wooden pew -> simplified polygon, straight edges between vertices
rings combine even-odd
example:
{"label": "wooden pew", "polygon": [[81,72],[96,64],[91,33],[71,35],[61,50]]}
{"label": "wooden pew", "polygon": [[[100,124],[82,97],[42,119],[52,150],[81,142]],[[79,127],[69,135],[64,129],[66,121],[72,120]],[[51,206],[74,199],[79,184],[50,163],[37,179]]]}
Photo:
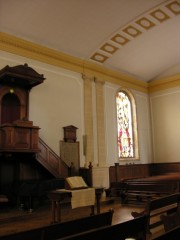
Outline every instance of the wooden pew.
{"label": "wooden pew", "polygon": [[147,216],[145,215],[138,218],[134,219],[114,225],[109,226],[96,229],[92,230],[86,232],[68,236],[68,237],[63,238],[59,238],[59,240],[92,240],[96,239],[101,240],[101,239],[124,240],[129,237],[134,238],[137,240],[145,240],[146,238],[146,234]]}
{"label": "wooden pew", "polygon": [[145,201],[151,197],[154,198],[167,195],[167,194],[171,194],[180,191],[180,174],[174,174],[170,173],[172,174],[167,174],[148,177],[141,178],[125,179],[121,179],[120,181],[112,182],[111,181],[110,186],[109,188],[105,190],[107,196],[113,196],[120,197],[122,202],[127,203],[125,202],[132,201],[137,201],[137,203],[141,203]]}
{"label": "wooden pew", "polygon": [[130,213],[135,217],[137,217],[143,214],[146,214],[148,217],[147,232],[151,234],[151,230],[161,225],[162,225],[161,215],[164,214],[170,214],[176,212],[178,208],[180,201],[180,193],[176,193],[167,196],[158,198],[153,200],[149,200],[144,211],[140,213],[134,212]]}
{"label": "wooden pew", "polygon": [[180,226],[180,208],[178,208],[178,210],[172,214],[166,215],[167,214],[163,214],[160,216],[163,224],[164,226],[164,230],[167,231],[168,231],[178,226]]}
{"label": "wooden pew", "polygon": [[180,226],[177,227],[172,229],[168,231],[157,237],[153,238],[153,240],[177,240],[180,238],[177,236],[180,236]]}
{"label": "wooden pew", "polygon": [[7,208],[9,203],[9,200],[7,196],[2,194],[0,194],[0,211],[2,207],[3,208]]}
{"label": "wooden pew", "polygon": [[126,190],[122,193],[121,197],[122,199],[122,203],[126,203],[132,201],[138,203],[143,203],[150,199],[153,199],[165,196],[179,191],[179,183],[177,182],[172,182],[166,181],[162,182],[150,181],[152,182],[147,181],[147,182],[136,181],[126,182]]}
{"label": "wooden pew", "polygon": [[44,235],[43,240],[51,240],[70,235],[81,232],[87,231],[91,229],[97,228],[105,226],[108,226],[112,224],[112,219],[114,211],[114,210],[111,209],[107,212],[101,213],[84,218],[82,218],[70,221],[68,223],[66,222],[59,224],[53,224],[44,229]]}
{"label": "wooden pew", "polygon": [[53,224],[38,228],[30,230],[17,233],[10,234],[3,236],[0,237],[0,240],[53,240],[71,235],[71,234],[75,234],[93,229],[105,226],[108,226],[112,224],[112,219],[114,211],[114,210],[110,209],[109,211],[90,216],[65,222]]}
{"label": "wooden pew", "polygon": [[120,182],[112,182],[109,188],[105,189],[105,192],[107,197],[121,197],[124,192],[126,191],[127,187],[127,186],[126,182],[122,181]]}

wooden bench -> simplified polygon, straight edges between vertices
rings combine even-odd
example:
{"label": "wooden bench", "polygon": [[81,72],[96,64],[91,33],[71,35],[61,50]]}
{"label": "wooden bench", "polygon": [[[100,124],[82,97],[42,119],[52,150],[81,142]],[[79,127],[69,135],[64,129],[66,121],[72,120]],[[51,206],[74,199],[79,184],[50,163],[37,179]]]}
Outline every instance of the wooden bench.
{"label": "wooden bench", "polygon": [[7,196],[2,194],[0,194],[0,210],[5,209],[7,209],[9,202],[9,200]]}
{"label": "wooden bench", "polygon": [[110,209],[109,211],[102,213],[82,218],[65,222],[53,224],[38,228],[30,230],[17,233],[10,234],[3,236],[0,237],[0,240],[53,240],[71,235],[71,234],[75,234],[93,229],[105,226],[108,226],[112,224],[112,219],[114,211],[114,210]]}
{"label": "wooden bench", "polygon": [[166,232],[157,237],[153,238],[153,240],[177,240],[180,238],[177,236],[180,236],[180,226],[179,226],[175,228],[173,228],[173,229]]}
{"label": "wooden bench", "polygon": [[143,214],[147,214],[148,218],[147,231],[149,233],[151,233],[151,230],[161,225],[162,225],[161,215],[164,214],[170,214],[177,211],[180,201],[180,193],[176,193],[167,196],[158,198],[153,200],[149,200],[144,211],[140,213],[132,212],[133,217],[137,217]]}
{"label": "wooden bench", "polygon": [[106,194],[106,196],[114,197],[120,197],[123,204],[129,201],[137,201],[137,203],[141,203],[145,201],[151,197],[154,198],[167,195],[167,194],[171,194],[180,191],[180,179],[174,174],[168,174],[164,175],[160,175],[142,178],[126,179],[122,179],[121,181],[115,182],[111,182],[109,188],[105,190]]}
{"label": "wooden bench", "polygon": [[126,182],[122,181],[120,182],[112,182],[109,188],[107,189],[105,189],[106,196],[109,197],[121,197],[125,190],[126,190],[127,186]]}
{"label": "wooden bench", "polygon": [[149,199],[153,199],[165,196],[179,191],[179,182],[168,182],[170,181],[158,182],[154,181],[150,182],[149,181],[145,182],[137,181],[133,181],[131,182],[127,182],[126,185],[126,189],[122,193],[121,195],[122,203],[127,203],[131,201],[138,203],[143,203],[149,200]]}
{"label": "wooden bench", "polygon": [[168,231],[178,226],[180,226],[180,208],[178,208],[176,212],[173,213],[168,215],[164,214],[163,214],[160,216],[163,224],[164,226],[164,230],[167,231]]}
{"label": "wooden bench", "polygon": [[130,238],[134,238],[137,240],[145,240],[146,238],[146,233],[147,215],[146,217],[145,215],[135,219],[132,219],[128,221],[113,225],[96,229],[92,230],[86,232],[73,235],[63,238],[59,238],[59,240],[92,240],[96,239],[101,240],[103,239],[124,240],[129,237]]}
{"label": "wooden bench", "polygon": [[135,185],[142,184],[153,184],[151,185],[155,184],[153,185],[160,184],[172,184],[172,185],[176,191],[179,191],[180,189],[180,181],[176,179],[166,179],[166,178],[162,180],[163,179],[157,179],[147,178],[145,178],[143,179],[126,180],[125,183],[128,184],[137,184]]}

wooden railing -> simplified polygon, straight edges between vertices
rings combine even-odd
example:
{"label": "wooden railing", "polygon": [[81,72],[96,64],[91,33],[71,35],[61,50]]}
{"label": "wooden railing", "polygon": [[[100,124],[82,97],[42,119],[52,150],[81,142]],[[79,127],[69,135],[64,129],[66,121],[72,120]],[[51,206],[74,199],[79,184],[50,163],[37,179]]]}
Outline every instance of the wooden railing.
{"label": "wooden railing", "polygon": [[149,164],[136,164],[120,165],[117,163],[114,164],[116,165],[109,167],[110,183],[113,182],[119,182],[126,179],[137,178],[141,178],[150,176],[150,173]]}
{"label": "wooden railing", "polygon": [[70,175],[70,169],[67,165],[48,145],[40,138],[39,139],[39,146],[40,152],[36,154],[36,158],[38,162],[50,172],[53,176],[57,178],[62,177],[66,178],[67,177]]}
{"label": "wooden railing", "polygon": [[148,177],[156,175],[160,175],[170,173],[175,173],[180,172],[180,163],[178,162],[165,162],[163,163],[159,163],[139,164],[135,164],[121,165],[117,163],[116,162],[114,166],[110,166],[109,169],[109,177],[110,185],[113,183],[121,182],[128,179],[135,179]]}

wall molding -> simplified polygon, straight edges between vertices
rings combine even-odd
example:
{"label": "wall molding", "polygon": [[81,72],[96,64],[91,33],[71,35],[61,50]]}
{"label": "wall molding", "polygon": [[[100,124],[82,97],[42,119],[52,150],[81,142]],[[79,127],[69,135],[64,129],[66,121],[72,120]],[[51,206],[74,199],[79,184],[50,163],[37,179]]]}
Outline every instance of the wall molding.
{"label": "wall molding", "polygon": [[45,63],[55,66],[73,71],[79,73],[87,75],[94,78],[99,78],[112,83],[120,85],[121,87],[128,88],[140,91],[140,92],[149,93],[160,91],[166,89],[172,88],[180,86],[180,74],[161,79],[151,81],[151,82],[147,83],[126,75],[122,73],[111,70],[98,65],[87,60],[80,59],[60,52],[46,47],[41,45],[36,44],[26,40],[15,37],[6,33],[0,32],[0,50],[21,56],[25,57]]}
{"label": "wall molding", "polygon": [[126,75],[122,73],[116,72],[98,65],[87,60],[83,60],[66,54],[60,52],[46,47],[41,45],[36,44],[26,40],[15,37],[6,33],[0,32],[0,50],[32,59],[52,65],[56,66],[70,70],[97,78],[101,78],[106,81],[121,85],[121,86],[130,88],[138,90],[142,92],[148,92],[147,83]]}

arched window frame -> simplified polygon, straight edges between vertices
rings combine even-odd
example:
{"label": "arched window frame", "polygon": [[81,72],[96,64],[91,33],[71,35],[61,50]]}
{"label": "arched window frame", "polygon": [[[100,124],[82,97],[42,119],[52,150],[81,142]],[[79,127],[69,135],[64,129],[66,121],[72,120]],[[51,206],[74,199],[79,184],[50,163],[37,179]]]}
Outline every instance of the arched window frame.
{"label": "arched window frame", "polygon": [[[119,153],[118,155],[118,159],[119,161],[126,160],[128,161],[133,160],[139,160],[139,155],[138,138],[137,123],[136,106],[135,99],[133,95],[129,90],[125,89],[119,89],[116,94],[116,98],[119,92],[123,92],[128,98],[131,106],[130,105],[131,110],[132,126],[133,144],[133,148],[134,156],[132,157],[119,157]],[[117,151],[119,151],[118,148],[119,147],[118,140],[118,129],[117,108],[117,101],[116,104],[116,117],[117,135]],[[114,100],[116,101],[116,99]]]}

